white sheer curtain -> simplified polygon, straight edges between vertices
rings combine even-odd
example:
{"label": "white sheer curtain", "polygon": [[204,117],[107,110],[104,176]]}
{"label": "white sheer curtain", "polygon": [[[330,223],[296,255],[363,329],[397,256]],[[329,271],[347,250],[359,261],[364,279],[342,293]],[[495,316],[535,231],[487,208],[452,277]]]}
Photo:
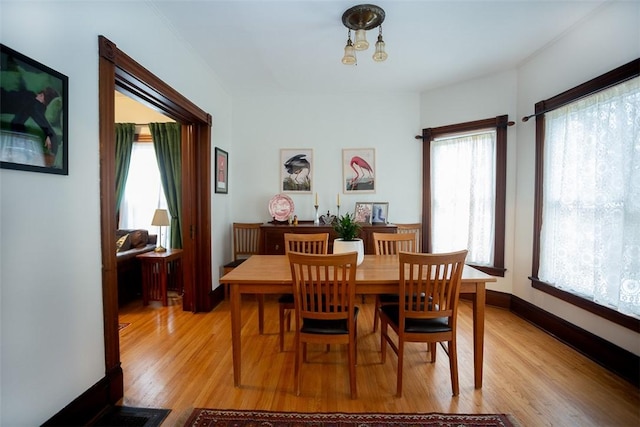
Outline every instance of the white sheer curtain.
{"label": "white sheer curtain", "polygon": [[467,262],[480,265],[493,265],[495,216],[496,131],[492,130],[478,133],[436,139],[431,143],[432,225],[432,252],[445,252],[468,249]]}
{"label": "white sheer curtain", "polygon": [[543,281],[626,314],[640,315],[640,77],[629,81],[545,114],[545,143],[543,181],[543,202],[539,278]]}
{"label": "white sheer curtain", "polygon": [[[146,229],[151,234],[157,234],[159,239],[159,227],[150,225],[156,208],[167,209],[167,202],[163,191],[153,143],[134,143],[131,158],[130,167],[120,210],[120,229]],[[166,226],[162,231],[163,240],[168,240],[160,244],[165,247],[171,247],[169,241],[170,227]]]}

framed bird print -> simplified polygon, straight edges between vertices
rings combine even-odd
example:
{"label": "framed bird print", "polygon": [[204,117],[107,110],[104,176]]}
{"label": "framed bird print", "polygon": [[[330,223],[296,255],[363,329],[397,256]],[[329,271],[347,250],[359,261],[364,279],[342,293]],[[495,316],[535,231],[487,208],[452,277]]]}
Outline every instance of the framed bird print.
{"label": "framed bird print", "polygon": [[342,170],[343,168],[343,189],[344,193],[375,193],[375,148],[356,148],[354,149],[343,149]]}
{"label": "framed bird print", "polygon": [[280,192],[311,193],[312,189],[313,153],[313,149],[280,149]]}

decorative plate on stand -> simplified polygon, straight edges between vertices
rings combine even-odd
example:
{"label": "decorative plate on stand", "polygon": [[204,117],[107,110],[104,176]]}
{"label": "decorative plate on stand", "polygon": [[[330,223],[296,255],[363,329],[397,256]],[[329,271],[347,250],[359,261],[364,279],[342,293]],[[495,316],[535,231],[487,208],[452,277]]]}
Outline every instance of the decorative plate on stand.
{"label": "decorative plate on stand", "polygon": [[292,199],[288,196],[284,194],[278,194],[270,199],[269,204],[269,211],[271,216],[277,221],[287,221],[294,213],[294,204]]}

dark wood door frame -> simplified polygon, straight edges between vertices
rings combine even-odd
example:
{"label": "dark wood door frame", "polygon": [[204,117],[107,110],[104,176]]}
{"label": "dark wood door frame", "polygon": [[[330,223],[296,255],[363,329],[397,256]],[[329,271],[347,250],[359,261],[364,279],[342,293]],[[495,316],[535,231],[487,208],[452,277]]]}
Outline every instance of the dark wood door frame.
{"label": "dark wood door frame", "polygon": [[115,204],[115,107],[114,94],[117,90],[182,124],[182,229],[184,254],[183,258],[185,293],[183,300],[183,308],[194,312],[211,310],[209,296],[212,283],[211,270],[210,178],[211,162],[211,115],[205,112],[117,48],[115,44],[103,36],[99,36],[99,107],[101,231],[102,271],[105,356],[108,400],[115,404],[123,395],[123,375],[120,360],[118,325],[118,299],[115,236],[116,227]]}

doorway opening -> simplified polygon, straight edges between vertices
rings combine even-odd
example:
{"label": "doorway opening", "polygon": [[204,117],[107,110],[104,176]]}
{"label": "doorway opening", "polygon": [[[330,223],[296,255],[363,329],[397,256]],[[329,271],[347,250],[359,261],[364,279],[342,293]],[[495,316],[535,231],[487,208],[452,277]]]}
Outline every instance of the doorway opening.
{"label": "doorway opening", "polygon": [[181,144],[182,154],[182,188],[183,282],[184,286],[183,309],[194,312],[210,310],[209,295],[212,283],[211,272],[210,177],[211,163],[211,116],[202,110],[120,50],[115,44],[103,36],[99,36],[99,81],[101,229],[102,275],[105,355],[109,401],[115,404],[123,395],[123,375],[120,360],[119,340],[117,276],[115,231],[117,226],[115,204],[115,106],[114,94],[116,90],[182,124]]}

